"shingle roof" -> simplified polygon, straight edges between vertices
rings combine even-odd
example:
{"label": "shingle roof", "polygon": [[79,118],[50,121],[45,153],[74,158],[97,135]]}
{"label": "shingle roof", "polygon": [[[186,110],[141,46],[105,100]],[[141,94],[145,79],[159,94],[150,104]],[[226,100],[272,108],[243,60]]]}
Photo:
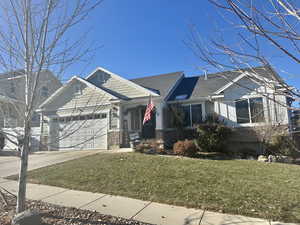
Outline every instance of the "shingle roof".
{"label": "shingle roof", "polygon": [[91,74],[87,76],[86,80],[91,83],[100,88],[121,99],[126,100],[143,97],[148,97],[151,93],[153,96],[157,96],[157,94],[135,83],[124,78],[105,69],[101,67],[97,67]]}
{"label": "shingle roof", "polygon": [[1,73],[0,75],[0,79],[9,78],[13,78],[21,76],[25,74],[25,73],[24,69],[20,69],[18,70],[7,72]]}
{"label": "shingle roof", "polygon": [[183,76],[183,72],[174,72],[172,73],[162,74],[153,76],[149,76],[140,78],[132,79],[131,81],[143,87],[156,92],[163,98],[167,96],[172,88],[179,79]]}
{"label": "shingle roof", "polygon": [[190,99],[202,97],[207,97],[223,87],[244,72],[254,73],[263,77],[273,80],[280,77],[270,68],[266,67],[255,67],[253,68],[249,68],[241,69],[233,71],[228,71],[211,74],[207,74],[207,80],[204,75],[192,77],[188,77],[184,78],[172,94],[168,99],[168,101],[176,100],[176,96],[187,95],[186,99]]}

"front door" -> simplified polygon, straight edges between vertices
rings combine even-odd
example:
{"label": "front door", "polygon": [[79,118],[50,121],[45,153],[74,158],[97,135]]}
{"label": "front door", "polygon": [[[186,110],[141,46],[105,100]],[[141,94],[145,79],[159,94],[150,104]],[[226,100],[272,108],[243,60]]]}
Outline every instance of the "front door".
{"label": "front door", "polygon": [[143,125],[143,121],[146,109],[146,106],[139,106],[135,108],[132,108],[131,111],[131,131],[134,132],[139,132],[142,139],[148,139],[155,138],[156,119],[156,115],[154,111],[153,115],[152,113],[151,120],[147,121],[148,122]]}

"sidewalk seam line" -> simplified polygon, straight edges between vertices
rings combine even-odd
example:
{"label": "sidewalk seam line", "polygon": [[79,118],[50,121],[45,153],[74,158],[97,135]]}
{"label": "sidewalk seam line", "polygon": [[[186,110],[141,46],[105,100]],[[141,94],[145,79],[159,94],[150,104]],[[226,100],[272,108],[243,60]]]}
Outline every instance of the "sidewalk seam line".
{"label": "sidewalk seam line", "polygon": [[14,180],[2,179],[4,180],[0,181],[0,185],[1,184],[3,183],[14,182],[12,181],[17,182]]}
{"label": "sidewalk seam line", "polygon": [[140,213],[153,202],[151,201],[148,203],[141,209],[131,217],[130,218],[130,219],[134,219],[134,217],[135,217]]}
{"label": "sidewalk seam line", "polygon": [[46,199],[54,196],[57,195],[61,194],[65,192],[69,191],[71,190],[66,189],[68,190],[61,191],[54,194],[49,195],[38,200],[38,201],[42,201]]}
{"label": "sidewalk seam line", "polygon": [[81,209],[81,208],[93,203],[101,199],[106,196],[108,196],[108,194],[104,194],[104,195],[92,201],[82,205],[79,207],[77,208]]}

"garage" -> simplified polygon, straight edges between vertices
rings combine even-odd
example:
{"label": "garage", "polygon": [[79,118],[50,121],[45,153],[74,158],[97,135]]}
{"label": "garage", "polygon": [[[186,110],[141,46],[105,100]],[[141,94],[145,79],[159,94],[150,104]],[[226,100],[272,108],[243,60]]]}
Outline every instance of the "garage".
{"label": "garage", "polygon": [[86,149],[107,149],[107,136],[108,122],[107,113],[96,113],[98,114],[82,115],[63,117],[54,118],[51,124],[52,130],[52,139],[53,137],[53,132],[55,132],[55,144],[57,148],[61,150],[74,149],[79,149],[77,150]]}

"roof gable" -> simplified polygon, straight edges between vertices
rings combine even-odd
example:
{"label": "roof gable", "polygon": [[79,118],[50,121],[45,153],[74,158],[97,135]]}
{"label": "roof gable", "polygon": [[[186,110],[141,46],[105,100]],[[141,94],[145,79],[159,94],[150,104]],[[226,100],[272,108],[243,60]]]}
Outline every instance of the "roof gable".
{"label": "roof gable", "polygon": [[[81,103],[83,104],[90,105],[94,104],[97,105],[104,103],[113,99],[118,99],[118,97],[111,94],[102,89],[83,79],[79,77],[75,76],[74,75],[65,85],[60,88],[49,97],[40,107],[41,108],[55,107],[60,108],[62,104],[67,104],[67,101],[70,101],[76,102],[76,100],[74,101],[72,100],[75,98],[74,91],[76,89],[72,88],[72,87],[77,84],[81,84],[83,89],[87,88],[89,92],[89,93],[86,94],[91,96],[83,96],[87,93],[84,93],[76,98],[80,98],[85,101]],[[71,107],[76,107],[76,105],[72,105]]]}
{"label": "roof gable", "polygon": [[185,77],[171,95],[168,99],[168,101],[172,101],[176,100],[176,95],[181,98],[177,100],[184,100],[180,97],[186,96],[185,100],[186,99],[191,99],[203,98],[219,94],[231,86],[236,82],[245,77],[246,77],[257,83],[261,80],[265,80],[272,81],[276,82],[276,80],[281,79],[271,68],[265,67],[255,67],[251,68],[247,68],[233,71],[227,71],[211,74],[207,74],[207,76],[202,75],[193,77]]}
{"label": "roof gable", "polygon": [[147,89],[129,80],[127,80],[118,75],[111,72],[103,68],[99,67],[89,75],[86,78],[87,81],[94,84],[95,86],[100,87],[110,93],[122,99],[130,99],[140,97],[145,97],[150,95],[155,96],[159,96],[159,94],[154,92],[154,91]]}

